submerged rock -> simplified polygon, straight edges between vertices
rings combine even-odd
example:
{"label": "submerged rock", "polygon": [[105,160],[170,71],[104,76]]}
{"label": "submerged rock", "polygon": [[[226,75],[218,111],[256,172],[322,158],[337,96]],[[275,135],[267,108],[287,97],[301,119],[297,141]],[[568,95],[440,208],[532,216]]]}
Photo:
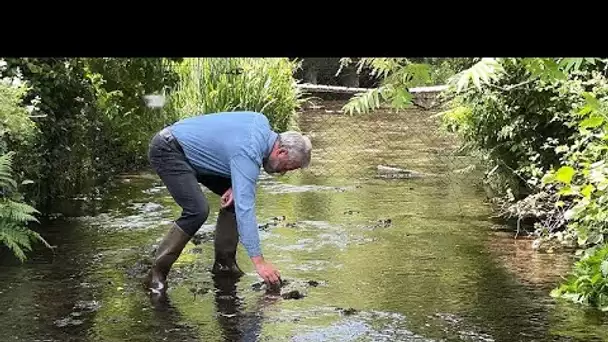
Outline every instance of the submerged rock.
{"label": "submerged rock", "polygon": [[424,176],[424,174],[416,171],[405,169],[399,167],[386,165],[377,165],[377,178],[395,178],[400,179],[419,178]]}
{"label": "submerged rock", "polygon": [[258,227],[258,229],[265,231],[269,229],[267,228],[274,227],[275,227],[279,225],[279,222],[281,222],[285,220],[285,216],[277,216],[279,217],[274,217],[268,222],[263,224],[259,224]]}
{"label": "submerged rock", "polygon": [[80,301],[76,302],[71,313],[67,316],[65,318],[56,320],[53,322],[55,326],[62,328],[68,326],[77,326],[83,324],[85,320],[81,319],[78,319],[85,315],[83,314],[94,312],[98,310],[101,306],[100,302],[95,300],[89,301]]}
{"label": "submerged rock", "polygon": [[392,220],[391,218],[387,218],[385,219],[380,219],[376,221],[373,225],[365,226],[364,228],[372,230],[380,228],[387,228],[391,226],[392,224]]}
{"label": "submerged rock", "polygon": [[355,309],[351,307],[352,308],[346,308],[346,309],[338,307],[336,310],[341,312],[344,315],[348,316],[353,315],[359,312]]}
{"label": "submerged rock", "polygon": [[76,319],[70,316],[67,317],[59,320],[54,320],[54,325],[61,328],[63,327],[70,326],[77,326],[82,324],[85,322],[82,320]]}
{"label": "submerged rock", "polygon": [[308,289],[311,287],[316,287],[322,284],[318,281],[312,280],[286,279],[282,279],[280,284],[270,285],[270,286],[264,282],[258,282],[251,285],[254,291],[265,291],[267,295],[279,296],[286,300],[291,299],[300,299],[305,298],[308,294]]}
{"label": "submerged rock", "polygon": [[79,301],[75,303],[74,308],[76,310],[91,312],[96,311],[101,307],[101,305],[98,301],[94,300],[90,300],[92,301]]}
{"label": "submerged rock", "polygon": [[138,211],[142,213],[147,213],[164,210],[163,209],[165,208],[163,206],[157,203],[149,202],[145,202],[147,203],[134,203],[129,207],[131,208]]}
{"label": "submerged rock", "polygon": [[214,240],[215,236],[215,232],[214,231],[208,232],[202,232],[198,231],[191,239],[191,242],[195,245],[199,245],[202,243],[210,242]]}

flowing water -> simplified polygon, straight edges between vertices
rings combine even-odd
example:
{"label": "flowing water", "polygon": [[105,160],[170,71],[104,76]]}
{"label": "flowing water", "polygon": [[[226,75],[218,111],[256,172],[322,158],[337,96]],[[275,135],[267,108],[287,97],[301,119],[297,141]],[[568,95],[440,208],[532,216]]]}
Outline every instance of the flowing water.
{"label": "flowing water", "polygon": [[[0,330],[3,341],[597,341],[608,339],[608,320],[604,314],[550,298],[548,292],[570,268],[571,256],[562,254],[541,254],[532,252],[529,239],[516,239],[490,219],[491,212],[484,202],[484,193],[473,185],[478,176],[468,169],[469,161],[455,155],[453,142],[433,131],[431,113],[410,111],[405,114],[380,113],[359,118],[340,117],[332,105],[304,112],[300,120],[301,129],[311,135],[316,150],[311,169],[279,177],[262,176],[258,193],[258,211],[260,234],[266,258],[279,267],[283,278],[300,285],[301,298],[283,298],[260,290],[257,275],[241,247],[237,259],[246,274],[237,284],[214,283],[208,271],[213,261],[213,230],[219,198],[204,189],[211,202],[212,214],[193,242],[189,243],[170,275],[169,302],[159,306],[151,303],[139,280],[149,265],[151,252],[179,210],[155,175],[144,173],[119,177],[110,194],[101,198],[76,199],[70,217],[59,216],[43,224],[44,237],[57,248],[53,252],[39,248],[24,265],[13,262],[5,252],[0,264]],[[402,179],[378,179],[376,167],[380,164],[405,167],[420,176]]]}

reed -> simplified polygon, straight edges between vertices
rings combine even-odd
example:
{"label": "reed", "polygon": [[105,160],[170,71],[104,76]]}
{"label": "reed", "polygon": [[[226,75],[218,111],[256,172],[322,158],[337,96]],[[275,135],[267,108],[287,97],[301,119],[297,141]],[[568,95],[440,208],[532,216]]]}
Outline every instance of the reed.
{"label": "reed", "polygon": [[176,70],[179,75],[180,80],[177,87],[172,89],[168,97],[167,109],[172,112],[174,117],[185,117],[202,114],[221,112],[244,111],[256,111],[266,115],[275,130],[280,131],[296,128],[296,118],[297,112],[303,100],[302,92],[296,87],[296,81],[293,76],[300,63],[286,58],[189,58],[179,62],[172,63],[172,67]]}

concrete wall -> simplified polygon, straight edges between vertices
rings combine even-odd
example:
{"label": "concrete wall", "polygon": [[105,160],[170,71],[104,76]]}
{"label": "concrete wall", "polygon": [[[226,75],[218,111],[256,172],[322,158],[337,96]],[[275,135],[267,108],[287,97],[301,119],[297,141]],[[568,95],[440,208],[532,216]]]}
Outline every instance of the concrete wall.
{"label": "concrete wall", "polygon": [[338,77],[336,74],[340,67],[340,58],[330,57],[322,58],[300,58],[302,61],[302,69],[296,73],[296,77],[305,83],[342,86],[349,87],[375,87],[378,83],[368,73],[363,70],[361,74],[357,74],[357,66],[355,63],[343,68]]}

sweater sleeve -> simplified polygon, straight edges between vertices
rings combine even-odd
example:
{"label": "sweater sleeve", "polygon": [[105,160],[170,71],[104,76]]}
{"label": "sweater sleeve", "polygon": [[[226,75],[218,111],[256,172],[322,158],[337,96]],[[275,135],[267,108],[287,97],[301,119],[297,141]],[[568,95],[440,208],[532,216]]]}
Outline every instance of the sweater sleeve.
{"label": "sweater sleeve", "polygon": [[233,197],[240,241],[243,245],[250,257],[262,255],[255,209],[256,191],[256,184],[260,171],[260,167],[252,159],[245,155],[241,154],[237,154],[232,158],[230,163]]}

